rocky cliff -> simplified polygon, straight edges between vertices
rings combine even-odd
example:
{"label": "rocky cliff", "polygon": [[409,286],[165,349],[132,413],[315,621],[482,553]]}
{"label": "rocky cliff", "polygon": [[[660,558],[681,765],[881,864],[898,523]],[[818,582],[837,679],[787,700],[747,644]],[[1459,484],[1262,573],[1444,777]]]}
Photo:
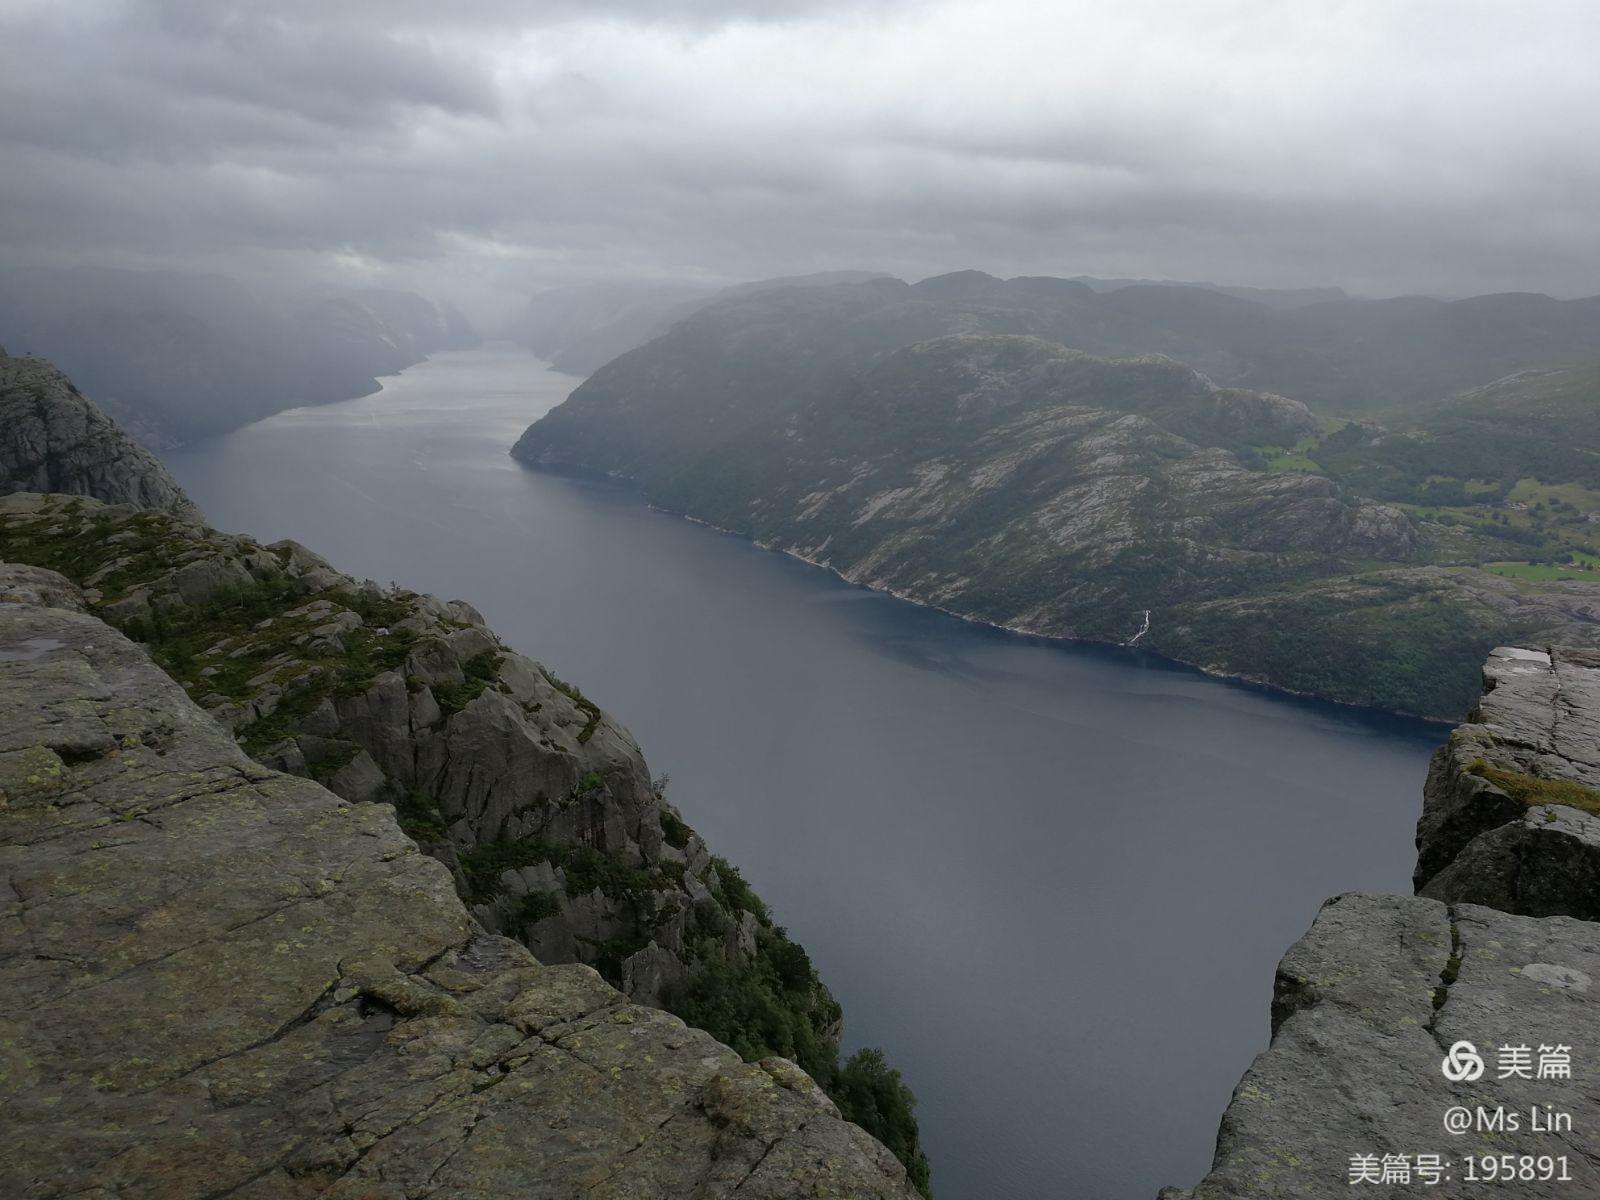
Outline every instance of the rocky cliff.
{"label": "rocky cliff", "polygon": [[1418,833],[1418,862],[1414,882],[1419,894],[1448,902],[1481,904],[1528,916],[1566,915],[1600,922],[1600,654],[1562,649],[1500,648],[1493,652],[1484,670],[1485,692],[1476,711],[1437,753],[1432,761]]}
{"label": "rocky cliff", "polygon": [[903,1084],[870,1055],[838,1063],[841,1010],[810,964],[731,864],[715,857],[661,793],[631,736],[579,690],[500,642],[470,605],[353,580],[294,542],[267,546],[164,514],[73,497],[20,493],[0,499],[0,559],[61,571],[82,587],[88,609],[134,638],[259,763],[319,782],[348,803],[393,803],[400,828],[447,868],[478,926],[516,938],[545,963],[587,963],[637,1002],[670,1009],[755,1060],[782,1054],[838,1094],[875,1097],[847,1113],[890,1141],[925,1188],[927,1173]]}
{"label": "rocky cliff", "polygon": [[201,515],[158,459],[134,442],[55,367],[41,359],[9,356],[0,348],[0,495],[17,491],[49,492],[98,497],[197,519]]}
{"label": "rocky cliff", "polygon": [[[1393,1170],[1389,1183],[1444,1197],[1495,1194],[1525,1198],[1600,1194],[1600,1052],[1591,1035],[1600,1014],[1600,817],[1600,657],[1551,649],[1499,648],[1488,658],[1481,705],[1434,758],[1418,832],[1417,896],[1347,895],[1333,898],[1278,967],[1272,1002],[1272,1042],[1242,1080],[1223,1119],[1213,1170],[1193,1191],[1167,1190],[1166,1200],[1256,1200],[1364,1195],[1371,1171]],[[1470,1041],[1484,1068],[1451,1080],[1443,1068]],[[1473,1127],[1449,1133],[1446,1113],[1465,1109]]]}
{"label": "rocky cliff", "polygon": [[[393,1200],[425,1197],[913,1197],[893,1155],[840,1115],[806,1075],[780,1057],[752,1063],[666,1013],[629,1003],[586,965],[541,966],[521,944],[484,931],[458,900],[449,870],[399,830],[389,805],[342,798],[315,782],[260,766],[135,645],[88,611],[94,602],[49,570],[0,566],[0,870],[7,882],[0,932],[0,987],[8,999],[0,1036],[0,1087],[8,1125],[0,1188],[5,1196]],[[553,699],[520,675],[505,694],[516,704]],[[185,577],[190,586],[224,561],[217,556]],[[439,613],[468,634],[481,626]],[[615,733],[609,757],[629,754]]]}
{"label": "rocky cliff", "polygon": [[[637,1002],[670,1009],[753,1060],[779,1055],[795,1060],[906,1163],[916,1188],[929,1188],[909,1091],[875,1051],[838,1061],[843,1015],[801,946],[791,941],[733,865],[714,856],[665,797],[630,735],[575,687],[501,643],[470,605],[354,580],[295,542],[267,545],[207,528],[164,471],[48,364],[29,359],[24,378],[49,384],[28,390],[28,417],[49,429],[89,429],[90,434],[41,442],[50,457],[71,463],[71,476],[56,468],[47,480],[127,504],[106,504],[85,494],[0,493],[0,560],[59,571],[82,589],[82,604],[132,638],[261,764],[320,782],[350,803],[389,802],[403,831],[447,868],[480,928],[513,936],[545,962],[590,964]],[[174,512],[143,505],[145,498],[168,499]]]}
{"label": "rocky cliff", "polygon": [[633,739],[576,689],[501,644],[470,605],[371,585],[341,574],[297,543],[266,545],[130,507],[19,493],[0,501],[0,557],[61,568],[82,584],[92,610],[136,638],[247,751],[267,765],[317,780],[349,802],[396,803],[402,825],[452,869],[478,920],[491,930],[515,934],[545,959],[603,963],[614,978],[649,1004],[688,975],[681,958],[694,900],[721,884],[708,853],[656,791]]}

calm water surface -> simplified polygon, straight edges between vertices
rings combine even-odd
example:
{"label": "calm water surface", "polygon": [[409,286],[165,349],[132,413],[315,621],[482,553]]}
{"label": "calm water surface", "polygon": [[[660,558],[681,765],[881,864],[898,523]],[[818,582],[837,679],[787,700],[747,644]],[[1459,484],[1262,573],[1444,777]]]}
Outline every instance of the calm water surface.
{"label": "calm water surface", "polygon": [[509,642],[570,678],[629,725],[690,822],[742,869],[812,956],[845,1006],[849,1044],[882,1044],[915,1088],[940,1200],[1150,1199],[1160,1185],[1193,1183],[1208,1166],[1218,1120],[1241,1073],[1266,1042],[1273,966],[1329,894],[1353,889],[1408,890],[1413,822],[1435,729],[1223,684],[1120,651],[1063,647],[996,633],[843,584],[821,571],[648,508],[624,490],[524,470],[505,453],[528,422],[562,400],[576,382],[517,350],[495,348],[436,356],[361,400],[284,414],[167,459],[192,496],[222,528],[301,540],[347,571],[474,602]]}

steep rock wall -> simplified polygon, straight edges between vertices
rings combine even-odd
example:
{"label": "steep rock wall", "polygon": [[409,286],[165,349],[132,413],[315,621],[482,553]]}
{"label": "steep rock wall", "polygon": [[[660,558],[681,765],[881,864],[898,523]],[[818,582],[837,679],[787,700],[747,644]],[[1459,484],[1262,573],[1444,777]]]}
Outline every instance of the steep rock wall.
{"label": "steep rock wall", "polygon": [[0,565],[0,974],[0,1098],[8,1126],[0,1195],[37,1197],[411,1200],[423,1197],[895,1197],[915,1196],[894,1156],[847,1121],[794,1064],[775,1057],[754,1065],[668,1014],[630,1004],[584,965],[542,966],[518,943],[484,932],[457,899],[449,871],[398,830],[389,805],[346,801],[316,783],[259,765],[137,647],[91,614],[76,587],[47,570]]}
{"label": "steep rock wall", "polygon": [[[475,917],[488,929],[517,937],[544,960],[589,962],[643,1003],[660,1004],[710,964],[747,969],[762,955],[803,960],[730,865],[715,858],[658,790],[631,735],[575,688],[501,643],[470,605],[356,581],[294,542],[267,546],[156,513],[78,499],[20,493],[0,499],[0,557],[62,569],[83,585],[93,610],[150,647],[157,660],[262,763],[319,781],[349,802],[394,802],[402,828],[450,868]],[[824,1043],[837,1040],[839,1008],[805,963],[787,997]]]}

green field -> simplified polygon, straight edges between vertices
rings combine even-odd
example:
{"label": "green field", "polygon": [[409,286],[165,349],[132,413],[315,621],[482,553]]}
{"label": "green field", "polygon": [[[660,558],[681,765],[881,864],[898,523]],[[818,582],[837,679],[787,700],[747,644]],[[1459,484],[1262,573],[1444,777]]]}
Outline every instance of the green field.
{"label": "green field", "polygon": [[1580,566],[1561,566],[1523,562],[1492,562],[1484,564],[1485,568],[1492,573],[1510,578],[1534,582],[1544,582],[1568,580],[1600,582],[1600,561],[1593,559],[1580,559]]}

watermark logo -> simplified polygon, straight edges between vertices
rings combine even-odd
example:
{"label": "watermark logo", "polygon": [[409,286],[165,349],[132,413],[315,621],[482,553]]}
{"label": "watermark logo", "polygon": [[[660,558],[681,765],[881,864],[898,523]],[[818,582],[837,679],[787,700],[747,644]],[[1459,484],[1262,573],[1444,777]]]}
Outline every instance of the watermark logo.
{"label": "watermark logo", "polygon": [[1471,1041],[1462,1040],[1456,1042],[1450,1047],[1447,1056],[1442,1060],[1441,1069],[1444,1077],[1451,1082],[1476,1081],[1484,1074],[1485,1064],[1475,1045]]}

